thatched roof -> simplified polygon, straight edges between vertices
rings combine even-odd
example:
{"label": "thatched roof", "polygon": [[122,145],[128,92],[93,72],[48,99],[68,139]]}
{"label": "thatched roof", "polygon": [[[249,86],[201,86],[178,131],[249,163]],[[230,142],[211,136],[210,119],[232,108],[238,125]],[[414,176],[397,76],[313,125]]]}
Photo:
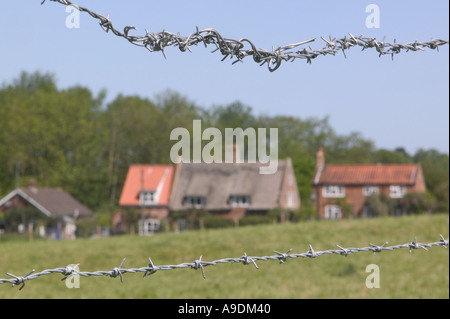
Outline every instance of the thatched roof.
{"label": "thatched roof", "polygon": [[267,166],[267,164],[253,163],[181,163],[177,165],[170,203],[171,210],[182,210],[187,208],[183,206],[183,199],[188,196],[206,198],[204,209],[209,210],[229,210],[231,207],[228,201],[231,195],[237,195],[250,196],[251,202],[247,209],[250,210],[266,210],[278,207],[286,165],[290,165],[290,161],[286,160],[279,160],[277,173],[271,174],[260,174],[259,169],[262,166]]}

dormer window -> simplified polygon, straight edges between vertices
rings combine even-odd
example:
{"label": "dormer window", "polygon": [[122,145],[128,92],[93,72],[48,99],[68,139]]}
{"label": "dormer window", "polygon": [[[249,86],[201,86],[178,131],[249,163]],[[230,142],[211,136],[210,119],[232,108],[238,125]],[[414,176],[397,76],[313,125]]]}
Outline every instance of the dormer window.
{"label": "dormer window", "polygon": [[155,193],[155,191],[151,190],[144,190],[146,191],[141,191],[139,195],[139,199],[140,205],[145,206],[153,205],[157,204]]}
{"label": "dormer window", "polygon": [[185,196],[183,200],[183,206],[187,207],[196,208],[201,208],[205,206],[205,197],[199,196]]}
{"label": "dormer window", "polygon": [[251,202],[250,197],[249,195],[230,195],[228,202],[233,207],[247,207],[249,206]]}

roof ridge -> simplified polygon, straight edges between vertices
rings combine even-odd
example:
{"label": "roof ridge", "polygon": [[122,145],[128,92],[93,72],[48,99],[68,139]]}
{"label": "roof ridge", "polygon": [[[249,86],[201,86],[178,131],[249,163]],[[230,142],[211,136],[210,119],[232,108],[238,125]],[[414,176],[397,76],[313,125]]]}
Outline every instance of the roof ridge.
{"label": "roof ridge", "polygon": [[399,164],[387,164],[383,165],[377,164],[354,164],[332,165],[325,165],[323,171],[317,172],[314,180],[314,184],[346,184],[350,185],[371,184],[405,184],[409,185],[413,184],[415,179],[414,177],[419,165],[410,163],[401,163]]}
{"label": "roof ridge", "polygon": [[415,166],[420,165],[417,163],[345,163],[341,164],[327,164],[324,166]]}

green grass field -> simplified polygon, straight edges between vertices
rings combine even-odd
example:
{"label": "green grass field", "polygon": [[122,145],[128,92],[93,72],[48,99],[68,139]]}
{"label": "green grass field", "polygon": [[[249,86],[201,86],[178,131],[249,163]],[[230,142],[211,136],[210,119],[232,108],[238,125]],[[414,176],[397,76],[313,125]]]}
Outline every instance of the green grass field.
{"label": "green grass field", "polygon": [[[288,259],[285,265],[274,260],[258,262],[259,271],[252,264],[230,263],[205,267],[206,279],[202,277],[201,271],[188,268],[170,270],[160,270],[143,280],[141,274],[124,273],[124,283],[118,279],[105,276],[80,278],[80,288],[68,289],[60,274],[54,274],[27,281],[23,291],[6,283],[0,285],[0,299],[29,298],[166,298],[174,299],[219,298],[249,298],[253,299],[276,298],[290,299],[313,298],[449,298],[449,250],[442,247],[431,247],[428,252],[422,249],[415,250],[410,255],[408,249],[383,252],[375,255],[370,252],[362,252],[344,257],[334,254],[317,258]],[[274,255],[273,250],[284,252],[292,248],[292,253],[307,253],[310,243],[316,251],[335,249],[337,244],[343,247],[364,247],[371,243],[380,245],[387,241],[392,245],[411,242],[417,235],[417,240],[424,243],[440,241],[439,233],[448,238],[449,228],[449,218],[447,214],[391,218],[330,221],[313,221],[291,224],[276,224],[224,229],[160,234],[150,237],[125,236],[95,239],[80,239],[73,241],[55,241],[35,240],[31,242],[0,241],[0,278],[9,279],[5,272],[23,276],[32,269],[39,271],[79,263],[80,271],[110,270],[119,265],[123,258],[127,258],[123,268],[146,267],[150,256],[155,265],[171,265],[194,261],[203,255],[202,261],[210,261],[230,257],[241,257],[245,252],[250,256],[265,256]],[[365,282],[368,275],[365,270],[368,264],[377,264],[380,270],[380,288],[367,289]]]}

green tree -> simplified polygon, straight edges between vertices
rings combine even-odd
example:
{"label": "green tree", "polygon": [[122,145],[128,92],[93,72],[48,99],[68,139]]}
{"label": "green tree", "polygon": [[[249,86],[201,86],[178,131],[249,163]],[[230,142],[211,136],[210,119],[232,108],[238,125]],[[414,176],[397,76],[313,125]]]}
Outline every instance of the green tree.
{"label": "green tree", "polygon": [[400,149],[393,151],[385,149],[380,149],[373,151],[371,155],[371,161],[374,163],[382,163],[386,164],[390,163],[394,164],[405,163],[412,163],[413,161],[412,159],[406,152],[400,151]]}
{"label": "green tree", "polygon": [[427,150],[419,149],[413,157],[414,162],[421,164],[426,184],[427,189],[436,199],[436,210],[441,211],[448,212],[449,210],[449,155],[433,149]]}
{"label": "green tree", "polygon": [[365,203],[366,208],[370,213],[372,216],[376,217],[380,217],[392,215],[394,214],[394,209],[395,203],[387,196],[383,194],[378,195],[374,194],[367,197]]}
{"label": "green tree", "polygon": [[210,117],[209,121],[213,125],[221,130],[228,128],[240,128],[244,129],[249,128],[256,128],[256,120],[252,112],[252,108],[238,101],[232,103],[225,106],[217,106],[212,108],[209,112]]}
{"label": "green tree", "polygon": [[117,203],[130,164],[147,163],[159,164],[164,163],[170,163],[170,132],[177,127],[192,128],[192,121],[199,117],[197,107],[179,94],[172,91],[166,91],[156,96],[156,102],[136,96],[126,96],[120,95],[108,105],[103,118],[105,129],[108,133],[107,140],[107,156],[109,200],[110,207],[113,208]]}
{"label": "green tree", "polygon": [[102,197],[102,190],[99,183],[89,183],[103,178],[99,176],[102,166],[100,153],[101,142],[99,138],[101,130],[96,120],[100,112],[99,108],[104,96],[104,92],[95,98],[87,88],[75,87],[64,90],[58,90],[53,75],[36,73],[31,74],[23,73],[16,79],[11,84],[3,86],[0,91],[0,136],[2,143],[0,150],[1,162],[1,192],[6,192],[15,187],[16,175],[20,175],[19,187],[32,178],[37,181],[38,186],[62,187],[84,202],[93,209]]}

